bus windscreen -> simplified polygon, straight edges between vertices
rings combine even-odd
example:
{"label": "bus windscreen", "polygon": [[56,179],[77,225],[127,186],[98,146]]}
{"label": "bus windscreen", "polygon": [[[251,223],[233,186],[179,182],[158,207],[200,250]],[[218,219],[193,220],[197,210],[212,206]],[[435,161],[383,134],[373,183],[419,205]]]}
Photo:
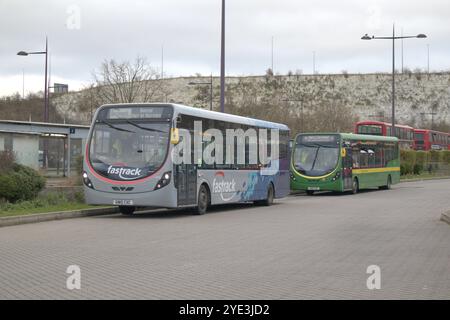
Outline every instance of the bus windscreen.
{"label": "bus windscreen", "polygon": [[331,172],[336,168],[339,157],[339,137],[336,135],[300,135],[297,139],[294,151],[293,157],[295,169],[300,173],[309,176],[319,176],[327,174]]}
{"label": "bus windscreen", "polygon": [[99,174],[107,178],[114,180],[133,180],[143,178],[152,174],[162,166],[168,152],[169,142],[170,122],[149,122],[141,121],[136,123],[131,120],[118,121],[110,122],[106,120],[100,120],[95,125],[90,143],[89,157],[90,163],[95,171]]}

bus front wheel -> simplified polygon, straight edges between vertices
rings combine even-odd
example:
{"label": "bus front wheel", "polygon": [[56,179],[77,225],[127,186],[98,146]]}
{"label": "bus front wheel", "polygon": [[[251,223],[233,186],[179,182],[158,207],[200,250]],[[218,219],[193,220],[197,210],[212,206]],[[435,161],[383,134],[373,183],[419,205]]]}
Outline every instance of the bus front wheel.
{"label": "bus front wheel", "polygon": [[135,207],[131,206],[119,206],[119,210],[121,214],[126,215],[132,215],[134,213],[135,209]]}
{"label": "bus front wheel", "polygon": [[195,209],[195,214],[197,215],[201,215],[205,214],[208,208],[209,202],[210,204],[210,199],[209,192],[207,188],[203,183],[200,187],[198,195],[197,203],[197,207]]}

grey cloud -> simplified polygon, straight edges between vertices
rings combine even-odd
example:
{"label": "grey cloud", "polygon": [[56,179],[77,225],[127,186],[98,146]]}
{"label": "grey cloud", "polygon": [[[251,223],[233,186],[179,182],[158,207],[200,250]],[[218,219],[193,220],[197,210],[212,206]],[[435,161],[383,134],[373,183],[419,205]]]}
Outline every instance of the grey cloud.
{"label": "grey cloud", "polygon": [[[43,60],[38,57],[19,57],[15,55],[18,50],[42,50],[47,33],[52,55],[52,73],[62,78],[89,81],[92,70],[107,58],[115,58],[119,60],[132,59],[137,55],[146,56],[157,68],[160,63],[161,45],[165,44],[165,71],[172,76],[193,74],[197,71],[218,74],[219,70],[220,36],[220,0],[170,0],[132,1],[118,0],[110,1],[0,0],[0,78],[20,74],[23,67],[30,74],[42,75]],[[450,68],[450,63],[447,58],[450,48],[448,37],[450,33],[450,2],[443,0],[417,1],[342,1],[326,0],[312,1],[282,0],[227,0],[227,72],[231,74],[262,74],[270,65],[270,39],[274,35],[275,71],[284,73],[290,70],[302,69],[311,73],[312,51],[316,51],[317,69],[321,72],[363,72],[390,71],[390,43],[386,41],[363,41],[359,38],[365,33],[390,34],[394,20],[399,34],[401,28],[408,34],[425,33],[430,37],[425,40],[410,40],[404,42],[405,64],[411,68],[426,67],[426,44],[430,44],[433,69],[441,70]],[[68,15],[67,11],[70,5],[77,5],[81,11],[81,29],[69,30],[66,26]]]}

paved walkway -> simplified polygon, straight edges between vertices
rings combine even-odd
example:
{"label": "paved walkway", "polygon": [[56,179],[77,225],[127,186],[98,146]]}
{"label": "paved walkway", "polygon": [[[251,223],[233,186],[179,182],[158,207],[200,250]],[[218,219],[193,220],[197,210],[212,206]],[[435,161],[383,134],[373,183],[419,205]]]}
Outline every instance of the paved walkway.
{"label": "paved walkway", "polygon": [[[293,196],[279,201],[273,207],[257,207],[250,205],[220,207],[203,216],[193,216],[183,211],[161,211],[129,217],[117,215],[74,219],[0,228],[0,299],[98,298],[201,299],[332,299],[411,299],[450,299],[450,226],[439,220],[441,213],[450,207],[450,179],[398,184],[388,191],[368,191],[355,195],[320,194],[312,196]],[[81,290],[66,290],[66,267],[77,264],[81,269]],[[366,286],[367,275],[366,270],[369,265],[378,265],[381,269],[381,290],[368,290]]]}

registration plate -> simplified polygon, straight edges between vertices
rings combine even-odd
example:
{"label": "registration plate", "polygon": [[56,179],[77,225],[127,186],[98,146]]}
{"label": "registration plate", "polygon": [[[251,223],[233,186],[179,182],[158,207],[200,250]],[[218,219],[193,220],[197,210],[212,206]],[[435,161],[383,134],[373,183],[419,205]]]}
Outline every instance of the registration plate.
{"label": "registration plate", "polygon": [[320,187],[308,187],[307,190],[316,191],[320,190]]}
{"label": "registration plate", "polygon": [[113,200],[113,205],[133,205],[133,200]]}

